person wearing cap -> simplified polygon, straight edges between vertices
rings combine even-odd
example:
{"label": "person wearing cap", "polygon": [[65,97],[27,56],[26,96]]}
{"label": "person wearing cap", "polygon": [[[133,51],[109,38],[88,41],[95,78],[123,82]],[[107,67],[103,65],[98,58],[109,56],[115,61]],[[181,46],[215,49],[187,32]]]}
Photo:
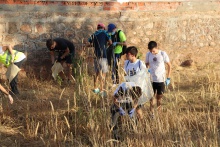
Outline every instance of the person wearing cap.
{"label": "person wearing cap", "polygon": [[[19,68],[21,67],[26,58],[26,55],[22,52],[20,52],[16,50],[12,49],[13,48],[9,45],[3,45],[5,46],[0,46],[0,63],[1,63],[6,67],[8,68],[11,64],[13,64],[17,66]],[[18,79],[18,75],[17,73],[13,79],[12,79],[10,83],[11,91],[8,93],[11,93],[13,95],[18,95],[19,93],[19,91],[17,87]]]}
{"label": "person wearing cap", "polygon": [[[118,67],[122,52],[123,46],[124,46],[128,45],[126,43],[126,37],[123,31],[122,31],[118,29],[117,28],[115,24],[112,23],[108,25],[108,31],[111,35],[113,49],[113,53],[109,53],[109,54],[113,54],[113,67],[112,76],[113,84],[119,84],[119,76],[118,69],[119,69]],[[109,55],[109,58],[111,58],[111,55]]]}
{"label": "person wearing cap", "polygon": [[53,66],[55,62],[55,51],[57,54],[58,52],[58,59],[56,61],[62,64],[62,66],[65,62],[67,66],[67,72],[68,70],[67,77],[67,79],[63,72],[60,72],[59,74],[61,77],[63,81],[64,86],[65,85],[71,81],[72,78],[73,80],[72,73],[72,67],[73,59],[75,52],[75,48],[74,44],[70,41],[66,39],[62,38],[56,38],[54,39],[48,39],[46,43],[47,48],[50,50],[51,60]]}
{"label": "person wearing cap", "polygon": [[[111,38],[110,37],[105,30],[105,28],[104,24],[100,23],[97,26],[97,31],[92,34],[88,40],[88,45],[86,46],[94,47],[94,66],[96,74],[95,73],[94,82],[94,87],[93,92],[102,94],[104,89],[104,86],[105,76],[108,71],[107,56],[107,51],[106,53],[107,46],[112,44]],[[98,81],[100,75],[100,89],[97,85],[97,83]]]}
{"label": "person wearing cap", "polygon": [[[153,83],[152,82],[154,94],[156,96],[157,104],[157,109],[159,112],[161,105],[161,100],[165,91],[165,84],[167,87],[170,83],[171,67],[171,65],[170,60],[166,52],[159,49],[156,42],[154,41],[150,41],[148,44],[149,53],[148,51],[147,53],[145,62],[147,67],[149,67],[149,71],[151,75]],[[152,119],[154,117],[153,106],[154,108],[153,99],[154,98],[150,99],[150,106],[151,115]],[[167,77],[166,79],[166,71],[164,62],[165,63],[166,63],[168,68]]]}

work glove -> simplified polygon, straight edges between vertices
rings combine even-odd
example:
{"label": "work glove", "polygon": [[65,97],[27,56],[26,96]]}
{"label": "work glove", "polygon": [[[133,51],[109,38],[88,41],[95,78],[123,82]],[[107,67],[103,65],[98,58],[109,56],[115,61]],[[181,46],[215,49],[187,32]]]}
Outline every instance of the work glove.
{"label": "work glove", "polygon": [[123,107],[119,107],[119,114],[123,116],[124,114],[125,116],[125,111],[121,108]]}
{"label": "work glove", "polygon": [[113,44],[111,45],[116,46],[118,42],[113,42]]}
{"label": "work glove", "polygon": [[130,113],[128,113],[131,119],[133,117],[135,110],[135,108],[134,108],[130,111],[128,112]]}
{"label": "work glove", "polygon": [[167,87],[170,83],[170,78],[167,78],[165,82],[165,83]]}
{"label": "work glove", "polygon": [[13,99],[11,95],[9,93],[8,97],[11,105],[12,103],[13,105]]}

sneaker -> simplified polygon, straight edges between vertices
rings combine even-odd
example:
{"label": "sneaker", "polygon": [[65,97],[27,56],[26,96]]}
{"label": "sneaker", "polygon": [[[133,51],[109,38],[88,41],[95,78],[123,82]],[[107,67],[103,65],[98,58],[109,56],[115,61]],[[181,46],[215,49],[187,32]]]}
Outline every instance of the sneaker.
{"label": "sneaker", "polygon": [[97,94],[98,92],[99,94],[100,90],[99,88],[95,88],[97,89],[93,89],[93,92]]}
{"label": "sneaker", "polygon": [[116,84],[113,84],[112,87],[113,88],[117,86]]}

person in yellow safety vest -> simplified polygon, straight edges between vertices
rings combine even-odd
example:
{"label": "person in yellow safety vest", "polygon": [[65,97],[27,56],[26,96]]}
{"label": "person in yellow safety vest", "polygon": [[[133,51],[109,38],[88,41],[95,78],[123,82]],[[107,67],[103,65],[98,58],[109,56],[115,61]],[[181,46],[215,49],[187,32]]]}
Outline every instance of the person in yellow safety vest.
{"label": "person in yellow safety vest", "polygon": [[[25,60],[26,59],[26,55],[23,53],[16,50],[13,50],[11,46],[9,45],[7,46],[0,46],[0,64],[1,62],[4,66],[8,67],[8,66],[13,63],[20,68],[22,64]],[[20,94],[19,93],[17,86],[18,79],[18,75],[16,75],[12,80],[10,83],[11,91],[9,92],[12,96],[12,94],[16,95]]]}

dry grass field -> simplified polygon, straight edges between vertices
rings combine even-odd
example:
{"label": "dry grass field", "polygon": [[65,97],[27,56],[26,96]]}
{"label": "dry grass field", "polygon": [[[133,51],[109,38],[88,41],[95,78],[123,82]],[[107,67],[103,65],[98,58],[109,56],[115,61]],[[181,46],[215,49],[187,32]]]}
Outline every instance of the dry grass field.
{"label": "dry grass field", "polygon": [[[3,95],[1,96],[0,123],[0,146],[17,147],[15,146],[29,147],[45,146],[52,147],[62,146],[73,147],[109,147],[113,146],[124,147],[142,147],[161,146],[190,147],[216,147],[220,146],[220,55],[219,51],[212,49],[199,49],[191,51],[186,49],[181,51],[168,51],[173,64],[172,81],[165,94],[162,103],[162,110],[159,116],[156,112],[156,119],[149,119],[149,103],[146,103],[143,108],[144,112],[144,120],[138,123],[136,129],[130,129],[129,124],[130,120],[128,116],[124,116],[123,131],[123,136],[124,140],[121,142],[113,140],[111,134],[112,133],[109,127],[110,121],[110,114],[111,98],[113,90],[110,79],[111,75],[108,74],[106,88],[108,91],[108,98],[103,98],[97,95],[92,92],[93,85],[92,66],[91,62],[87,65],[88,58],[80,58],[76,65],[75,76],[76,82],[72,84],[64,89],[60,88],[59,84],[54,81],[29,75],[25,78],[20,79],[19,86],[21,90],[21,94],[14,99],[14,104],[10,105],[7,99]],[[193,60],[191,67],[183,67],[179,65],[186,60]]]}

